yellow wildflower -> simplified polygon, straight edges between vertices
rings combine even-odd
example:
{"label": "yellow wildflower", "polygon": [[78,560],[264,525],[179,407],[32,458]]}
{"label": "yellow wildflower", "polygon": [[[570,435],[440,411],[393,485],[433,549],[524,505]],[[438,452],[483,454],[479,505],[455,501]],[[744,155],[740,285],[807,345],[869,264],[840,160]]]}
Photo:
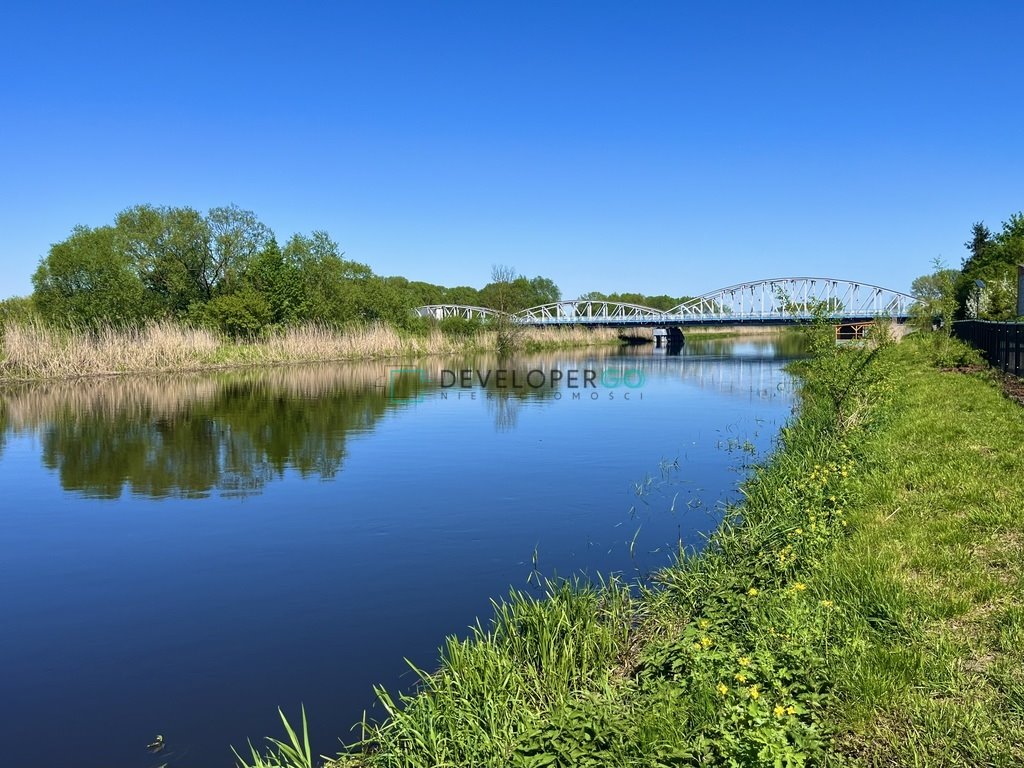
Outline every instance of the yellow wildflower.
{"label": "yellow wildflower", "polygon": [[774,708],[774,713],[775,717],[780,718],[784,715],[786,711],[784,707],[780,705],[776,705]]}
{"label": "yellow wildflower", "polygon": [[705,649],[709,648],[712,644],[713,641],[707,636],[702,636],[699,642],[701,646]]}
{"label": "yellow wildflower", "polygon": [[707,619],[700,619],[699,624],[700,628],[706,628],[710,626],[710,621]]}
{"label": "yellow wildflower", "polygon": [[751,699],[756,700],[760,697],[760,693],[757,685],[753,685],[748,689],[749,695]]}
{"label": "yellow wildflower", "polygon": [[759,594],[759,590],[756,588],[752,587],[748,590],[747,594],[750,596],[756,596]]}
{"label": "yellow wildflower", "polygon": [[723,696],[727,694],[729,689],[724,683],[720,682],[717,686],[717,690],[719,694]]}
{"label": "yellow wildflower", "polygon": [[829,600],[823,600],[822,599],[821,604],[823,607],[830,608],[834,606],[834,605],[833,601]]}
{"label": "yellow wildflower", "polygon": [[738,661],[740,665],[745,667],[750,665],[750,658],[746,656],[741,656]]}
{"label": "yellow wildflower", "polygon": [[802,582],[796,582],[793,587],[797,592],[803,591],[806,589],[806,585]]}
{"label": "yellow wildflower", "polygon": [[791,705],[786,708],[786,713],[790,715],[796,714],[796,710],[794,706]]}
{"label": "yellow wildflower", "polygon": [[747,678],[745,674],[741,673],[737,673],[734,677],[738,682],[742,683],[746,682]]}
{"label": "yellow wildflower", "polygon": [[797,535],[801,535],[803,532],[802,528],[797,528],[795,532]]}

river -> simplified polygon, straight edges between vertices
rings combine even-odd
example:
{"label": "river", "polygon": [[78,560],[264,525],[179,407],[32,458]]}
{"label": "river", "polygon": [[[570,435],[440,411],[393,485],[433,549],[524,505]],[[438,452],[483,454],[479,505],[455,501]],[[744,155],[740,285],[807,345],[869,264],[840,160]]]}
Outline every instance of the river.
{"label": "river", "polygon": [[[793,408],[792,383],[782,366],[799,351],[785,337],[688,342],[679,355],[651,348],[596,349],[529,355],[508,363],[489,358],[324,365],[157,377],[98,379],[0,388],[0,599],[3,676],[0,733],[8,766],[72,764],[81,768],[226,768],[234,763],[228,746],[281,733],[278,705],[296,721],[304,703],[317,752],[334,753],[364,712],[377,717],[372,685],[403,689],[413,678],[403,658],[430,670],[445,635],[461,632],[511,588],[535,590],[537,577],[618,575],[634,581],[671,562],[678,548],[698,548],[718,523],[750,464],[763,458]],[[144,748],[160,733],[166,750],[153,756]]]}

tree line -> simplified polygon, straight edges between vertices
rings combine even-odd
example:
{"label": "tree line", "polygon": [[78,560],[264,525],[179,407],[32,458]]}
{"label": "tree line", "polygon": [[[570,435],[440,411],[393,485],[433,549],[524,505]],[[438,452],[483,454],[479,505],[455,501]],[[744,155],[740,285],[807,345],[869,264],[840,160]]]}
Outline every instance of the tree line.
{"label": "tree line", "polygon": [[912,292],[917,300],[915,311],[928,322],[939,319],[946,323],[956,319],[974,318],[997,321],[1017,319],[1017,266],[1024,263],[1024,213],[1018,212],[1002,223],[1001,230],[994,233],[981,221],[972,225],[970,238],[964,243],[967,253],[963,258],[960,270],[946,267],[940,260],[936,260],[933,273],[917,278],[912,285]]}
{"label": "tree line", "polygon": [[595,291],[581,295],[582,300],[617,302],[644,306],[664,311],[670,310],[694,297],[688,296],[680,296],[676,297],[663,294],[659,295],[647,295],[640,293],[613,293],[607,294]]}
{"label": "tree line", "polygon": [[[274,232],[251,211],[232,205],[213,208],[204,213],[190,207],[136,205],[118,213],[111,224],[96,227],[76,226],[67,238],[52,245],[32,276],[33,295],[0,301],[0,328],[12,321],[37,318],[54,325],[94,327],[99,325],[134,326],[156,320],[174,320],[193,326],[212,327],[232,337],[255,337],[269,330],[313,323],[334,327],[379,321],[405,328],[418,327],[413,308],[431,304],[456,304],[485,307],[510,312],[561,300],[561,291],[551,278],[522,276],[510,267],[494,266],[490,282],[480,288],[463,285],[451,287],[375,273],[368,265],[349,259],[325,230],[292,234],[281,246]],[[690,297],[593,291],[580,298],[631,303],[668,310]]]}
{"label": "tree line", "polygon": [[232,336],[255,336],[269,329],[312,323],[334,326],[381,321],[404,327],[416,323],[411,309],[426,304],[451,303],[492,307],[512,311],[561,299],[560,289],[549,277],[524,277],[505,267],[495,272],[500,276],[480,289],[467,286],[448,287],[394,276],[379,276],[367,265],[347,258],[325,230],[293,235],[280,245],[273,231],[252,212],[233,205],[214,208],[204,214],[192,208],[137,205],[119,213],[112,224],[96,227],[78,226],[42,258],[32,278],[32,297],[3,301],[0,315],[19,316],[34,311],[49,323],[84,325],[107,324],[126,326],[164,318],[216,328]]}

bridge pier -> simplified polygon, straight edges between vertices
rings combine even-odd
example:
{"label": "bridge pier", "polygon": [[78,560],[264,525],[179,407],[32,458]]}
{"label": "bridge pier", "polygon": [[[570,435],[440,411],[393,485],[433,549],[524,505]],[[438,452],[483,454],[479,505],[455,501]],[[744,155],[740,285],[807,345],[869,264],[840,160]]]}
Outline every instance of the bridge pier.
{"label": "bridge pier", "polygon": [[656,328],[652,331],[655,342],[657,348],[661,348],[663,345],[669,348],[678,348],[682,346],[684,342],[684,336],[681,328],[677,327],[670,327],[666,328]]}

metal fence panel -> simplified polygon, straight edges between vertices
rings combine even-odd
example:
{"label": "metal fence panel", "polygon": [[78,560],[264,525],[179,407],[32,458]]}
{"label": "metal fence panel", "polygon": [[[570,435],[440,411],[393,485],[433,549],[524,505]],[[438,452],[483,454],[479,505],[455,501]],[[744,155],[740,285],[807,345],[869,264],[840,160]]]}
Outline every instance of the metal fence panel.
{"label": "metal fence panel", "polygon": [[991,365],[1003,371],[1020,376],[1024,375],[1024,323],[969,320],[954,322],[954,335],[980,350]]}

